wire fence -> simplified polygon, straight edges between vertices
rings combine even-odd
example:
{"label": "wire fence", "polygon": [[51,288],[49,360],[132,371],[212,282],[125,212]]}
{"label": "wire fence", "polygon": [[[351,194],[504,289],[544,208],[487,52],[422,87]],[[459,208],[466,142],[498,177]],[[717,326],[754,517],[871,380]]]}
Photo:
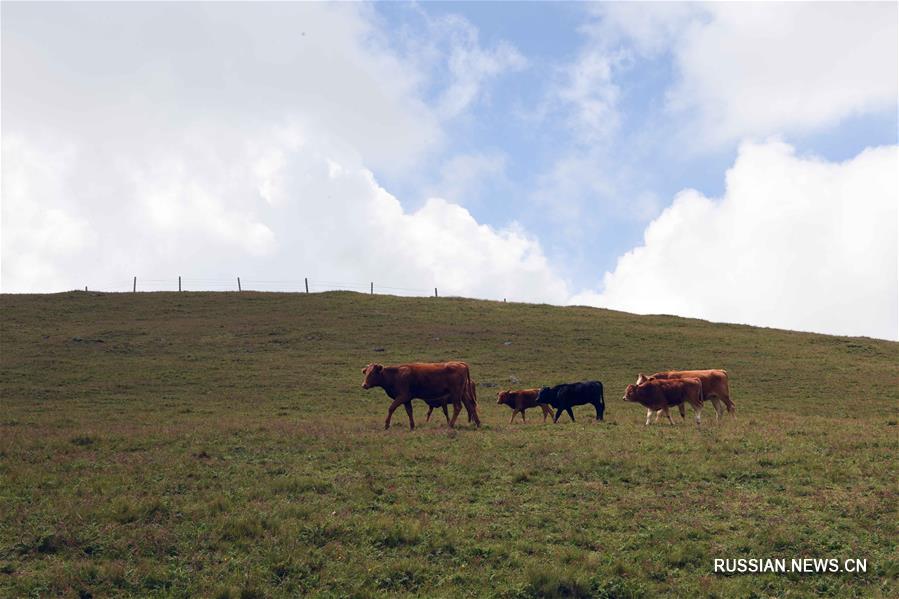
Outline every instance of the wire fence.
{"label": "wire fence", "polygon": [[305,278],[301,279],[245,279],[240,277],[228,278],[207,278],[175,277],[166,279],[152,278],[143,278],[135,276],[127,280],[119,280],[85,286],[83,291],[112,292],[149,292],[172,291],[178,292],[201,291],[221,291],[246,292],[250,291],[271,292],[294,292],[317,293],[329,291],[350,291],[373,294],[417,297],[422,296],[439,296],[439,288],[413,288],[378,284],[372,281],[367,283],[326,280]]}

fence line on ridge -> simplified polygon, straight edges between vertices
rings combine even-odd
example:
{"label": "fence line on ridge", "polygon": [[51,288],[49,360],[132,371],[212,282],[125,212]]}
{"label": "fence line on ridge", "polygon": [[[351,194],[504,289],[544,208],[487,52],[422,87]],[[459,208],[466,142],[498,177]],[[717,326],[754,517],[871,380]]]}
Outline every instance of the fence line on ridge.
{"label": "fence line on ridge", "polygon": [[131,279],[105,283],[85,285],[84,291],[108,292],[158,292],[162,291],[185,292],[200,292],[204,291],[225,292],[229,291],[240,292],[258,291],[263,292],[293,292],[316,293],[331,291],[353,291],[361,293],[415,297],[439,297],[439,288],[415,288],[376,284],[373,280],[366,283],[348,282],[305,278],[301,279],[248,279],[237,276],[230,278],[186,277],[179,275],[171,278],[142,278],[134,275]]}

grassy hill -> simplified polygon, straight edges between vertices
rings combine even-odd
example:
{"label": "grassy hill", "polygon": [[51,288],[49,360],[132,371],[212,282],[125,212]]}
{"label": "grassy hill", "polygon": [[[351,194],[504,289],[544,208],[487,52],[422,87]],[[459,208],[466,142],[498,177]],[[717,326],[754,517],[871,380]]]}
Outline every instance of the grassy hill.
{"label": "grassy hill", "polygon": [[[437,298],[402,298],[353,294],[172,293],[104,294],[76,292],[43,296],[0,295],[0,595],[187,596],[373,595],[653,597],[663,593],[685,596],[898,596],[896,455],[899,448],[899,343],[805,334],[668,317],[643,317],[603,310]],[[411,433],[400,409],[389,432],[382,429],[389,401],[381,389],[362,390],[364,364],[448,359],[469,361],[478,390],[484,427],[447,430],[441,415],[424,424],[425,404],[415,402],[418,428]],[[689,423],[643,427],[643,409],[620,401],[624,388],[640,372],[696,367],[727,368],[738,414],[716,423],[709,405],[701,431]],[[606,423],[594,423],[589,406],[575,409],[578,421],[543,425],[533,409],[526,424],[508,425],[509,409],[494,403],[497,390],[585,379],[602,379],[606,390]],[[868,559],[868,573],[725,576],[712,573],[713,558],[824,557]]]}

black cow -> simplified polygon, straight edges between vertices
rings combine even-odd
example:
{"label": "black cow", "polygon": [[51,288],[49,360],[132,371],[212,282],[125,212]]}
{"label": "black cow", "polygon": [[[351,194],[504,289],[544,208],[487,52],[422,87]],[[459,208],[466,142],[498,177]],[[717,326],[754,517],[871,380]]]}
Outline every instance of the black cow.
{"label": "black cow", "polygon": [[557,422],[563,410],[568,413],[572,421],[576,420],[571,407],[578,405],[592,404],[596,410],[596,420],[603,420],[604,409],[605,409],[602,383],[598,381],[586,381],[577,383],[563,384],[552,387],[544,387],[540,390],[538,402],[550,404],[556,411],[553,422]]}

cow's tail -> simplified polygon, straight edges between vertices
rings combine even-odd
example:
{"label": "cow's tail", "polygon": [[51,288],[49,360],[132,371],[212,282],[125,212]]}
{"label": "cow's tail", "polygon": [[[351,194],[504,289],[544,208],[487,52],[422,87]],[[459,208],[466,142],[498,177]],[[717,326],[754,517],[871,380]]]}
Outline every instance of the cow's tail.
{"label": "cow's tail", "polygon": [[694,411],[696,415],[696,423],[698,428],[700,425],[700,418],[701,410],[704,404],[705,398],[703,389],[702,380],[696,379],[699,386],[699,396],[698,405],[694,407]]}
{"label": "cow's tail", "polygon": [[598,382],[599,390],[599,397],[597,407],[597,420],[604,420],[604,411],[605,407],[604,398],[604,390],[602,382]]}
{"label": "cow's tail", "polygon": [[723,370],[725,375],[724,380],[725,391],[725,395],[722,399],[724,402],[728,411],[733,415],[735,415],[735,405],[730,396],[729,381],[729,377],[726,370]]}
{"label": "cow's tail", "polygon": [[473,421],[475,422],[476,426],[480,427],[480,419],[478,413],[478,403],[476,393],[476,388],[474,382],[471,380],[470,373],[466,372],[465,396],[469,405],[467,406],[468,418],[469,423]]}
{"label": "cow's tail", "polygon": [[727,411],[733,415],[735,415],[735,403],[730,399],[729,379],[729,375],[726,369],[719,369],[719,371],[723,373],[723,380],[724,392],[723,396],[720,396],[721,401],[725,404]]}

